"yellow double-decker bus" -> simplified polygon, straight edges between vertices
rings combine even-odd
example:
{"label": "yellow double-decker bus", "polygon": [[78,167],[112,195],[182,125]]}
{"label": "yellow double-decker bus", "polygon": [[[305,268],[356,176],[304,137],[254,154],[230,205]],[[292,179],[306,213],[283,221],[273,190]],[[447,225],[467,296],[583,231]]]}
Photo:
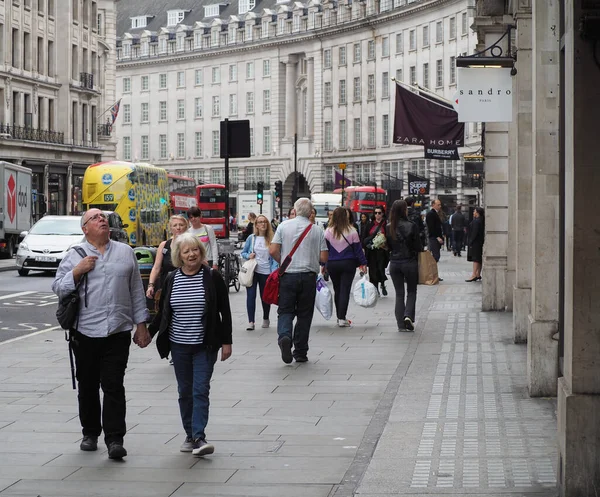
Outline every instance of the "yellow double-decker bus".
{"label": "yellow double-decker bus", "polygon": [[83,180],[83,199],[84,209],[97,208],[106,211],[116,211],[126,226],[130,246],[157,246],[166,239],[169,216],[169,199],[167,170],[148,164],[133,163],[118,161],[110,161],[92,165],[87,168]]}

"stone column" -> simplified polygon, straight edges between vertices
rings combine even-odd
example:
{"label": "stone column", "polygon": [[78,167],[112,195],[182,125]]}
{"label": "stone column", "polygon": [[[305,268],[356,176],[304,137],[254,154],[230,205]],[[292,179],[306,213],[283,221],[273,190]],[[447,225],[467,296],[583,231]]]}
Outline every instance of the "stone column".
{"label": "stone column", "polygon": [[515,261],[515,283],[513,291],[513,319],[515,343],[526,342],[531,308],[531,284],[532,272],[531,268],[532,250],[532,16],[530,0],[519,2],[515,18],[517,27],[516,32],[516,46],[518,50],[517,73],[514,79],[515,88],[514,97],[517,109],[512,126],[516,128],[515,159],[515,181],[516,185],[515,204],[510,207],[515,209],[516,221],[514,231],[516,248]]}
{"label": "stone column", "polygon": [[597,298],[600,293],[600,237],[598,233],[597,200],[600,189],[600,170],[598,166],[598,130],[600,71],[594,60],[593,41],[584,41],[579,33],[579,24],[583,15],[591,13],[585,8],[586,2],[567,0],[565,4],[565,18],[564,77],[560,80],[564,93],[564,166],[565,170],[564,191],[565,226],[564,273],[564,319],[562,330],[564,341],[563,375],[559,380],[558,392],[559,490],[562,497],[585,497],[597,495],[600,487],[600,372],[600,306]]}
{"label": "stone column", "polygon": [[296,71],[296,60],[291,58],[285,62],[286,70],[286,101],[285,110],[286,120],[285,137],[289,139],[293,138],[296,131],[296,106],[297,108],[296,100],[297,98],[295,89]]}
{"label": "stone column", "polygon": [[532,238],[533,248],[529,265],[532,269],[532,287],[531,314],[528,319],[528,376],[529,392],[531,396],[553,396],[557,390],[558,370],[558,342],[552,338],[558,331],[559,307],[559,217],[560,202],[559,179],[559,34],[556,28],[559,24],[559,0],[548,0],[544,2],[534,2],[533,20],[534,26],[533,57],[533,85],[534,89],[532,167],[533,186],[532,193]]}
{"label": "stone column", "polygon": [[307,61],[307,137],[311,138],[314,134],[314,90],[315,86],[314,69],[314,58],[308,58]]}
{"label": "stone column", "polygon": [[41,100],[39,108],[39,130],[48,130],[48,98],[44,97]]}

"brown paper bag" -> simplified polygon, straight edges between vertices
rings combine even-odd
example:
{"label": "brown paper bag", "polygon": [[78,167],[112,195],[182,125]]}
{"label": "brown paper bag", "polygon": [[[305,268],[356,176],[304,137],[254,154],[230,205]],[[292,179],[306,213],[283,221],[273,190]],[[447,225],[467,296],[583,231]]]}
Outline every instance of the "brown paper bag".
{"label": "brown paper bag", "polygon": [[437,264],[430,251],[427,250],[419,253],[418,264],[419,284],[430,285],[435,285],[439,283],[438,271]]}

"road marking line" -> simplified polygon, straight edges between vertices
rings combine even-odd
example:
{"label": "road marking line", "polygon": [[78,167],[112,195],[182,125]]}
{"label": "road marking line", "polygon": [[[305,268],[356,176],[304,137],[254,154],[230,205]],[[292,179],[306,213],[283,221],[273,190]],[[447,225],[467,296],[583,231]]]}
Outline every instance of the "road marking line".
{"label": "road marking line", "polygon": [[61,326],[55,326],[53,327],[47,328],[43,330],[41,330],[25,335],[13,338],[3,342],[0,342],[0,346],[4,345],[25,339],[31,337],[44,333],[51,331],[58,330],[62,330]]}
{"label": "road marking line", "polygon": [[0,295],[0,300],[3,300],[11,298],[18,297],[31,294],[38,293],[37,291],[23,291],[25,292],[20,292],[12,294],[1,296]]}

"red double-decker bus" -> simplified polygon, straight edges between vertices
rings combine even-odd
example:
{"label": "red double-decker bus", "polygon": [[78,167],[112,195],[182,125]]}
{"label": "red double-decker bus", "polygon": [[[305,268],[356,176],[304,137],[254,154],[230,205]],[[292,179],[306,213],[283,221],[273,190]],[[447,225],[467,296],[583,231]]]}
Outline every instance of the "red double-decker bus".
{"label": "red double-decker bus", "polygon": [[[382,206],[385,210],[386,204],[386,197],[387,193],[385,189],[371,186],[351,186],[344,189],[344,200],[343,205],[350,208],[354,212],[360,215],[360,213],[372,214],[376,206]],[[342,188],[335,189],[333,193],[342,194]]]}
{"label": "red double-decker bus", "polygon": [[225,186],[221,184],[204,184],[196,186],[196,191],[198,206],[202,213],[201,219],[202,223],[212,226],[217,238],[226,238],[226,222],[227,222],[225,210]]}
{"label": "red double-decker bus", "polygon": [[168,173],[168,187],[170,199],[170,205],[171,215],[176,214],[186,214],[189,208],[197,206],[196,189],[196,181],[190,177],[179,176]]}

